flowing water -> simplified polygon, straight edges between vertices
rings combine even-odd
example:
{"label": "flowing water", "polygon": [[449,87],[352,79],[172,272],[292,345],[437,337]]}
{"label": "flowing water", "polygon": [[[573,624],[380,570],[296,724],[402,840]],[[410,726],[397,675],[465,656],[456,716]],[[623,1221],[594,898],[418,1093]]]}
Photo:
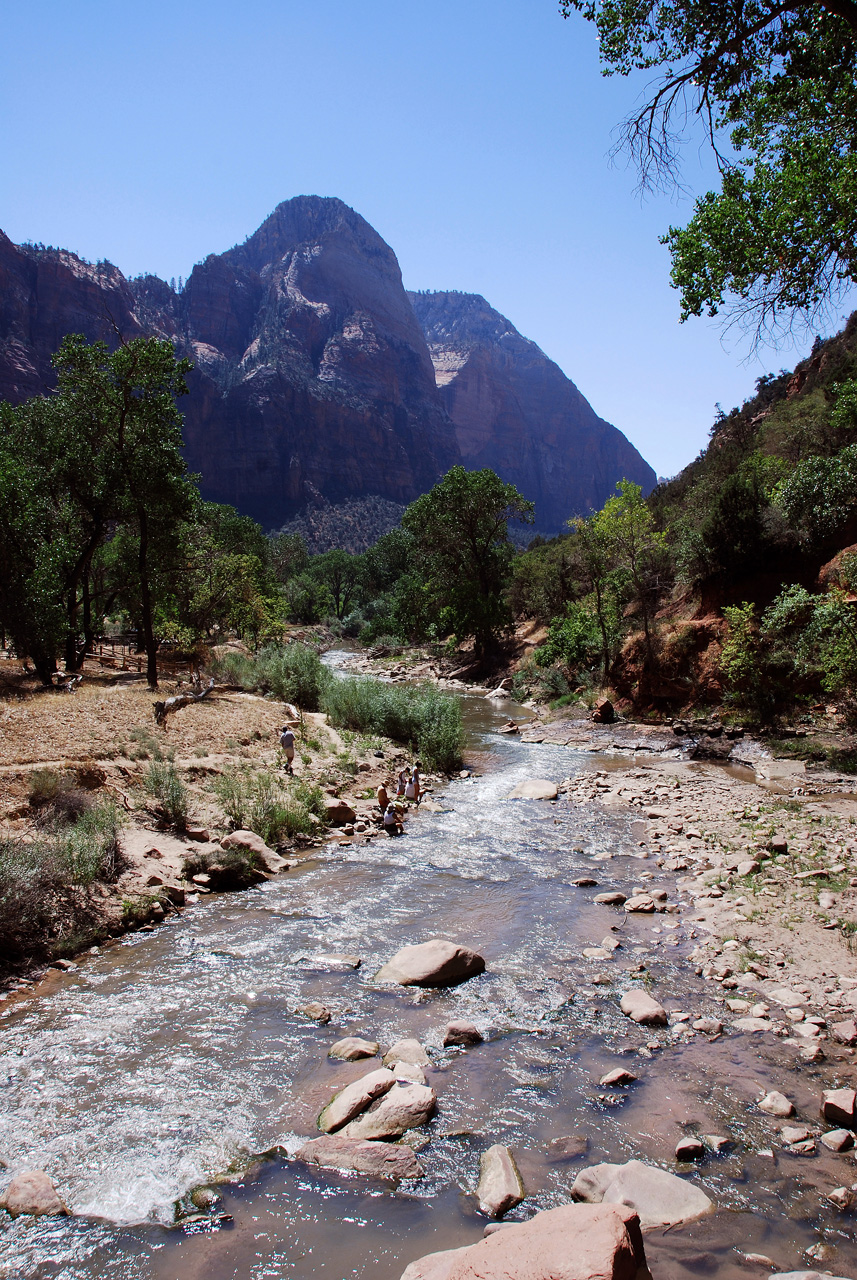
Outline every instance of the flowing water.
{"label": "flowing water", "polygon": [[[654,1276],[746,1276],[741,1250],[768,1253],[783,1270],[808,1265],[803,1250],[824,1240],[833,1271],[855,1274],[857,1255],[848,1219],[822,1203],[822,1192],[852,1180],[853,1159],[828,1155],[799,1160],[776,1146],[776,1126],[753,1107],[761,1088],[782,1088],[807,1116],[817,1110],[818,1069],[799,1066],[767,1037],[732,1036],[711,1044],[682,1038],[683,1022],[655,1034],[627,1022],[616,1007],[623,988],[644,980],[673,1011],[716,1014],[720,1008],[684,959],[694,942],[682,916],[635,917],[591,902],[598,890],[644,883],[654,863],[644,860],[630,816],[589,807],[506,799],[516,782],[531,776],[559,779],[592,763],[581,753],[495,734],[510,707],[464,697],[471,756],[482,772],[437,793],[444,812],[415,816],[405,838],[336,845],[253,891],[201,900],[151,934],[133,934],[65,974],[53,973],[0,1019],[0,1156],[10,1168],[43,1167],[53,1175],[75,1216],[65,1219],[5,1220],[0,1228],[0,1277],[148,1280],[278,1280],[295,1277],[396,1280],[408,1262],[424,1253],[477,1240],[485,1227],[472,1195],[482,1150],[497,1140],[514,1148],[529,1194],[512,1219],[567,1201],[572,1180],[585,1164],[636,1156],[676,1170],[672,1149],[684,1132],[731,1134],[735,1153],[682,1171],[702,1184],[719,1205],[718,1214],[687,1229],[647,1237]],[[388,1043],[414,1035],[429,1047],[439,1108],[419,1155],[426,1176],[400,1188],[305,1166],[290,1159],[335,1087],[367,1068],[328,1061],[328,1046],[350,1033]],[[376,988],[372,975],[400,946],[438,935],[465,942],[485,954],[487,973],[452,991],[420,992]],[[174,1224],[174,1203],[196,1186],[224,1176],[221,1207],[233,1221]],[[465,1051],[441,1048],[444,1025],[454,1016],[474,1021],[487,1036],[485,1044]],[[620,1062],[640,1077],[624,1097],[598,1087],[599,1077]],[[614,928],[622,946],[608,960],[581,956]],[[298,1011],[312,999],[329,1005],[334,1020],[323,1028]],[[550,1142],[574,1134],[587,1154],[564,1158]],[[358,970],[330,961],[330,953],[360,955]],[[598,880],[598,888],[575,886],[581,875]]]}

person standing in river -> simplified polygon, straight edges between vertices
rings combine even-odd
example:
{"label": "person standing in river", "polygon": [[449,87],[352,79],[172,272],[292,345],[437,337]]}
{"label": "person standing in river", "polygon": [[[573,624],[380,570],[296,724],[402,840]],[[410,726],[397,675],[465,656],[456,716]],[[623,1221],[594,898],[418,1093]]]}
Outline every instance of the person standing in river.
{"label": "person standing in river", "polygon": [[386,786],[382,783],[377,787],[376,797],[379,808],[383,814],[386,810],[389,803],[389,798]]}
{"label": "person standing in river", "polygon": [[396,794],[397,798],[403,798],[406,796],[407,780],[407,775],[405,770],[400,770],[397,780],[397,789]]}
{"label": "person standing in river", "polygon": [[410,777],[407,782],[405,789],[405,798],[414,801],[419,806],[421,790],[420,784],[419,761],[414,766]]}

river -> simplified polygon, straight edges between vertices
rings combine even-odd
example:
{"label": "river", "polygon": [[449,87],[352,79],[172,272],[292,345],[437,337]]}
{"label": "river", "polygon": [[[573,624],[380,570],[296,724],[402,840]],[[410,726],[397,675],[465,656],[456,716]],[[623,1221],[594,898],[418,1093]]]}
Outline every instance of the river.
{"label": "river", "polygon": [[[495,733],[510,708],[464,696],[470,753],[480,776],[453,782],[436,795],[444,811],[414,817],[405,838],[333,846],[253,891],[202,899],[152,933],[131,935],[65,974],[53,973],[0,1020],[0,1155],[10,1168],[45,1167],[75,1214],[67,1219],[6,1220],[0,1228],[0,1276],[70,1280],[280,1280],[309,1277],[397,1280],[407,1263],[425,1252],[475,1241],[485,1226],[472,1198],[481,1151],[497,1140],[514,1148],[529,1194],[512,1218],[567,1201],[574,1176],[586,1163],[641,1157],[675,1170],[672,1149],[685,1132],[730,1134],[737,1150],[687,1172],[716,1200],[721,1212],[695,1226],[647,1240],[655,1280],[703,1274],[725,1280],[749,1273],[741,1251],[769,1254],[782,1269],[809,1265],[801,1251],[825,1240],[842,1275],[857,1268],[849,1224],[821,1204],[821,1191],[852,1179],[831,1154],[803,1161],[773,1151],[771,1122],[753,1108],[760,1088],[780,1088],[804,1107],[818,1094],[812,1072],[765,1037],[683,1038],[686,1022],[654,1033],[629,1023],[618,1010],[618,995],[633,982],[646,981],[668,1008],[698,1016],[721,1010],[686,960],[693,932],[680,915],[633,918],[591,902],[598,890],[640,885],[658,867],[644,859],[629,816],[600,809],[506,799],[516,782],[531,776],[560,780],[592,760],[565,747],[529,744]],[[401,1189],[303,1166],[290,1159],[343,1070],[326,1059],[329,1045],[346,1034],[387,1042],[414,1035],[430,1048],[439,1107],[419,1156],[426,1177]],[[400,946],[438,935],[467,943],[486,956],[487,973],[454,990],[426,993],[375,988],[372,975]],[[220,1187],[228,1223],[174,1225],[174,1201],[229,1169],[233,1180]],[[443,1028],[452,1017],[473,1020],[488,1037],[477,1049],[442,1049]],[[599,1076],[621,1062],[641,1078],[620,1096],[598,1088]],[[571,1133],[589,1148],[585,1158],[563,1159],[548,1144]],[[622,946],[607,960],[581,956],[615,927]],[[317,999],[334,1011],[330,1026],[318,1026],[296,1011]],[[359,955],[359,970],[331,966],[329,952]],[[598,880],[598,889],[574,885],[583,875]]]}

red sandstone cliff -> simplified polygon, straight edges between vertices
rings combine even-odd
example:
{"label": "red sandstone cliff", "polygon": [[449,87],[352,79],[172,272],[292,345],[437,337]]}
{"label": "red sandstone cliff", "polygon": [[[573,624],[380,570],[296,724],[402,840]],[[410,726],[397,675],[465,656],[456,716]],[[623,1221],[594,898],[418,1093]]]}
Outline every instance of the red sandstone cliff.
{"label": "red sandstone cliff", "polygon": [[621,478],[633,480],[647,493],[656,485],[655,473],[621,432],[597,416],[573,382],[532,342],[522,337],[508,320],[490,307],[482,296],[453,292],[409,294],[428,341],[443,402],[453,420],[464,465],[471,469],[490,467],[536,504],[536,529],[554,534],[572,514],[586,515],[602,506]]}

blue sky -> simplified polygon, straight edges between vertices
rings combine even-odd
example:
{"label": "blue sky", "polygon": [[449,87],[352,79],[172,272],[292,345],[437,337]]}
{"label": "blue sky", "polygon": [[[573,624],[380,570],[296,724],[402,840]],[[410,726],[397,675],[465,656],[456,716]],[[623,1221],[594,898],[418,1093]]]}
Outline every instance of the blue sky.
{"label": "blue sky", "polygon": [[[601,77],[593,32],[582,19],[562,20],[556,0],[364,0],[360,5],[337,0],[187,0],[30,2],[5,8],[0,105],[0,226],[15,241],[28,239],[67,247],[90,259],[108,258],[127,274],[187,275],[195,262],[246,238],[281,200],[300,194],[336,195],[358,210],[393,245],[408,288],[453,288],[481,293],[561,365],[600,413],[626,433],[660,474],[672,475],[705,445],[717,401],[727,409],[749,396],[758,375],[793,363],[802,350],[765,351],[747,364],[747,347],[703,319],[678,324],[678,299],[668,282],[668,257],[657,235],[690,217],[690,200],[661,198],[640,204],[633,171],[608,163],[612,130],[637,99],[641,83]],[[714,181],[710,161],[693,143],[686,152],[685,181],[699,193]]]}

